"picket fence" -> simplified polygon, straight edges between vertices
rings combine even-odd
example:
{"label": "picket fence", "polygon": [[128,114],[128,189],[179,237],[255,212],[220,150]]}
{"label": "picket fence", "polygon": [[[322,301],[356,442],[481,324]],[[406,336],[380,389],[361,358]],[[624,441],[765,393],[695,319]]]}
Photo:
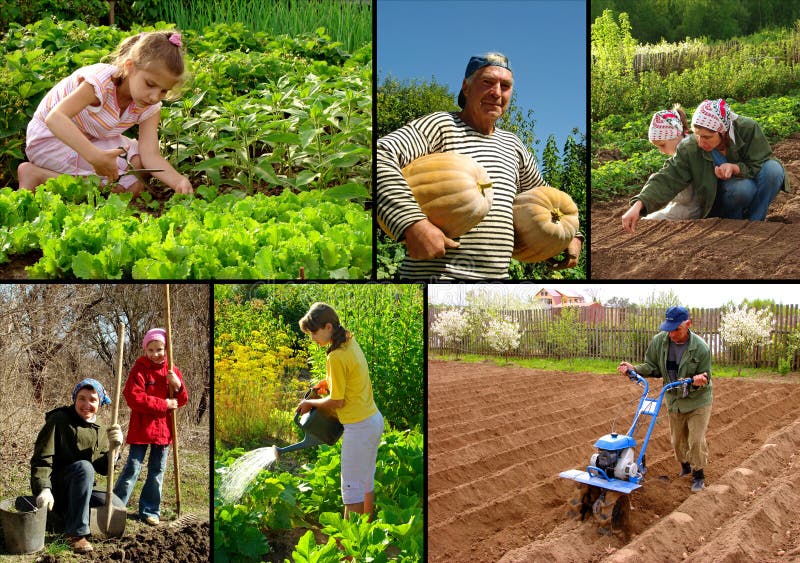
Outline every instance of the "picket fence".
{"label": "picket fence", "polygon": [[[647,346],[664,318],[664,309],[604,307],[598,303],[577,308],[580,312],[580,330],[568,352],[558,351],[548,336],[550,326],[561,314],[561,308],[500,311],[503,317],[518,324],[522,334],[519,348],[507,354],[512,357],[531,358],[537,357],[552,358],[578,357],[611,359],[636,363],[643,359]],[[757,367],[777,367],[780,348],[792,332],[800,329],[800,305],[777,305],[772,307],[773,317],[773,328],[771,342],[756,346],[742,356],[742,352],[725,345],[719,332],[723,309],[690,309],[693,331],[704,339],[711,349],[712,361],[724,364],[742,363]],[[484,341],[481,334],[471,333],[455,346],[429,331],[429,350],[434,353],[452,353],[486,355],[496,355]],[[428,328],[440,312],[449,308],[431,305],[428,310]],[[800,353],[794,353],[790,368],[795,371],[800,363]]]}

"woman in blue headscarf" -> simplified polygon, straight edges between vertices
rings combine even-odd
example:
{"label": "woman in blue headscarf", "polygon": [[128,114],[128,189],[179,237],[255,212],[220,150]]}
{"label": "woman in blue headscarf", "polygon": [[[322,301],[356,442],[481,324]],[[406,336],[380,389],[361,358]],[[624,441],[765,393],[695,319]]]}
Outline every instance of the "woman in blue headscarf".
{"label": "woman in blue headscarf", "polygon": [[[88,539],[90,535],[89,520],[90,506],[102,506],[105,502],[104,495],[92,492],[96,473],[107,475],[109,451],[122,443],[122,433],[119,424],[106,428],[96,420],[99,407],[112,403],[102,385],[95,379],[87,378],[78,383],[72,393],[73,404],[53,409],[45,414],[45,424],[38,434],[31,460],[31,486],[33,494],[37,497],[37,505],[58,512],[63,516],[65,533],[72,550],[77,553],[88,553],[94,549]],[[124,506],[119,499],[113,498],[114,506]]]}

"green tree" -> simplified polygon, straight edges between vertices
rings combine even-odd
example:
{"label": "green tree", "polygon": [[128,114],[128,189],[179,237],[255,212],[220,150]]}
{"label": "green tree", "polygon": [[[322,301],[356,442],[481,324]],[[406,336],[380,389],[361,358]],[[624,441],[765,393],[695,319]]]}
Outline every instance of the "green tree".
{"label": "green tree", "polygon": [[575,357],[584,353],[588,346],[588,337],[583,330],[583,324],[580,319],[580,310],[576,307],[562,307],[558,316],[554,318],[547,333],[547,340],[551,344],[553,351],[559,359],[569,358],[570,368]]}
{"label": "green tree", "polygon": [[444,85],[437,83],[433,76],[429,82],[416,79],[400,81],[388,75],[378,87],[376,100],[377,116],[377,135],[381,137],[405,125],[414,119],[438,111],[457,111],[458,107],[455,102],[456,96]]}
{"label": "green tree", "polygon": [[591,110],[593,114],[606,115],[616,112],[626,98],[632,95],[635,84],[633,77],[633,63],[635,54],[636,42],[631,34],[631,25],[627,13],[620,13],[617,19],[611,10],[606,10],[591,24],[591,53],[592,61],[591,84],[592,93],[591,100]]}
{"label": "green tree", "polygon": [[590,18],[593,22],[607,10],[617,13],[625,12],[629,15],[633,36],[642,43],[658,43],[663,39],[669,42],[683,41],[687,37],[703,37],[713,40],[726,40],[738,35],[750,34],[769,27],[786,27],[800,17],[800,3],[786,0],[691,0],[591,0]]}
{"label": "green tree", "polygon": [[682,306],[680,298],[674,290],[670,289],[665,291],[663,290],[658,291],[654,289],[648,296],[643,299],[642,304],[642,308],[665,309],[674,306]]}
{"label": "green tree", "polygon": [[511,132],[518,136],[531,153],[535,156],[537,155],[536,148],[540,141],[535,134],[535,120],[533,116],[533,109],[528,109],[525,113],[517,104],[517,96],[515,91],[510,101],[508,109],[497,123],[498,128]]}
{"label": "green tree", "polygon": [[541,171],[546,182],[553,187],[561,187],[562,183],[562,179],[564,172],[563,164],[561,160],[560,154],[554,135],[548,137],[542,156]]}
{"label": "green tree", "polygon": [[726,39],[739,35],[743,32],[738,21],[746,21],[749,14],[747,7],[738,0],[696,0],[692,2],[686,2],[681,5],[681,22],[675,29],[676,37],[672,40],[679,40],[677,38],[711,36],[716,39]]}
{"label": "green tree", "polygon": [[635,305],[629,298],[625,297],[614,296],[606,301],[605,306],[608,307],[613,307],[624,308],[635,307]]}

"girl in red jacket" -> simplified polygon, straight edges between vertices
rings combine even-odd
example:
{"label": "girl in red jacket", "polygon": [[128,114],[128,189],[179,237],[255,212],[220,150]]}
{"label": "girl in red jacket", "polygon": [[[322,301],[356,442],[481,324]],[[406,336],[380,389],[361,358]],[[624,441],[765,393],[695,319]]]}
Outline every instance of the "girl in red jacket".
{"label": "girl in red jacket", "polygon": [[[146,480],[139,499],[139,516],[146,523],[154,526],[159,524],[163,476],[172,437],[168,416],[169,411],[185,405],[188,401],[188,395],[178,368],[170,370],[166,360],[166,333],[162,328],[148,330],[143,340],[144,355],[137,359],[129,374],[123,392],[126,401],[132,412],[126,442],[130,447],[129,458],[115,485],[114,492],[126,505],[140,473],[149,444],[150,448]],[[174,398],[169,399],[171,386]]]}

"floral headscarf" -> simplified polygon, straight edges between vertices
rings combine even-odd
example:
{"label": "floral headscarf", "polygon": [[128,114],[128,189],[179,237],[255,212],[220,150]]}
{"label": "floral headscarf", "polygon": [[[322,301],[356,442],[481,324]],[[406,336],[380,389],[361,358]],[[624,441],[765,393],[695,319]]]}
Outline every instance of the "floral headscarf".
{"label": "floral headscarf", "polygon": [[731,141],[735,142],[733,122],[739,117],[728,106],[723,98],[718,100],[706,100],[702,102],[692,116],[692,126],[699,126],[720,133],[728,133]]}
{"label": "floral headscarf", "polygon": [[111,404],[111,400],[108,396],[104,388],[100,382],[92,378],[85,378],[77,384],[72,393],[72,400],[75,401],[78,393],[82,388],[91,387],[95,390],[99,398],[99,406]]}
{"label": "floral headscarf", "polygon": [[653,115],[648,132],[649,141],[670,140],[684,137],[684,131],[683,123],[679,115],[672,110],[660,110]]}

